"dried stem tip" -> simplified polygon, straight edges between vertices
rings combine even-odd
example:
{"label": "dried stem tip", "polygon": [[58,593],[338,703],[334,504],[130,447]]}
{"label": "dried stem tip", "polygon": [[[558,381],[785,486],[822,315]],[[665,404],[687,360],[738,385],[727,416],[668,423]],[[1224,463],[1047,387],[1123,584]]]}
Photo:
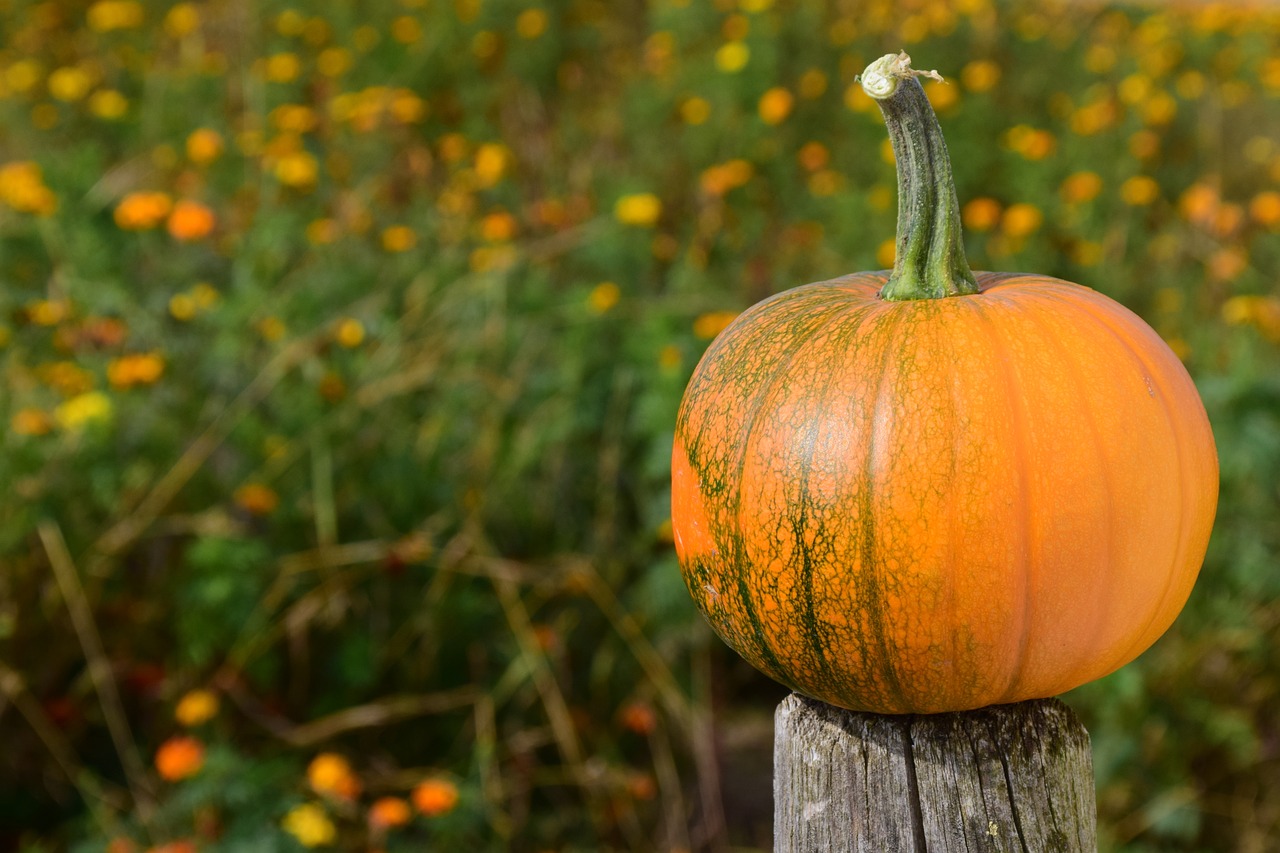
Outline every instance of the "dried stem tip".
{"label": "dried stem tip", "polygon": [[876,100],[882,100],[892,96],[901,80],[917,77],[923,77],[942,82],[944,78],[935,70],[924,71],[910,68],[910,56],[903,51],[896,54],[888,54],[872,62],[860,76],[861,85],[866,94]]}

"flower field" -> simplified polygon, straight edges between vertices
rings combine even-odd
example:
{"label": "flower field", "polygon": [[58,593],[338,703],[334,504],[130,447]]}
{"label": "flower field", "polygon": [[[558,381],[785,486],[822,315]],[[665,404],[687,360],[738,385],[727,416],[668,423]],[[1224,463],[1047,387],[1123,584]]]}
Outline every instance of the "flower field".
{"label": "flower field", "polygon": [[877,108],[853,80],[871,59],[900,48],[947,79],[925,85],[949,141],[972,267],[1047,273],[1098,289],[1142,314],[1186,364],[1205,400],[1221,454],[1221,507],[1201,580],[1175,627],[1135,664],[1066,696],[1092,733],[1104,851],[1265,851],[1280,848],[1280,216],[1280,8],[1261,2],[1119,5],[1021,0],[378,0],[368,3],[0,0],[0,843],[0,851],[593,850],[768,850],[772,710],[786,691],[751,670],[710,634],[684,588],[671,543],[669,475],[673,420],[685,383],[708,342],[748,305],[793,285],[893,265],[896,208],[893,159]]}

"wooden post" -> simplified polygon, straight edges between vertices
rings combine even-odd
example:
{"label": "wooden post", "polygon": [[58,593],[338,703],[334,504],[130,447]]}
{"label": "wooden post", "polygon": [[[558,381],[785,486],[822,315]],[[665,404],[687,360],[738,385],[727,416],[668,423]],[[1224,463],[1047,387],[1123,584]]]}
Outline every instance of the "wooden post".
{"label": "wooden post", "polygon": [[1007,853],[1096,853],[1096,802],[1088,733],[1070,709],[1058,700],[1036,700],[952,714],[892,716],[848,711],[793,693],[778,706],[775,719],[775,853],[942,853],[988,851]]}

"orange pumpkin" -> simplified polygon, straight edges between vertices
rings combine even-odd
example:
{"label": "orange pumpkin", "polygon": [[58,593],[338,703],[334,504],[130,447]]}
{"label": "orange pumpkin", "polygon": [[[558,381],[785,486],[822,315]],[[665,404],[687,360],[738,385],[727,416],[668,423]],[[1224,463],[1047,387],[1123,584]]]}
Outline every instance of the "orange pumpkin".
{"label": "orange pumpkin", "polygon": [[863,78],[869,89],[896,73],[882,102],[900,168],[899,252],[893,273],[861,273],[784,292],[746,311],[715,340],[694,372],[679,412],[673,456],[673,525],[677,553],[692,596],[717,633],[757,668],[801,693],[847,708],[886,713],[933,713],[1050,696],[1108,674],[1140,654],[1168,628],[1187,599],[1203,559],[1216,507],[1217,461],[1210,427],[1192,380],[1161,338],[1129,310],[1090,289],[1044,276],[969,272],[961,250],[956,200],[941,134],[905,56],[883,58]]}

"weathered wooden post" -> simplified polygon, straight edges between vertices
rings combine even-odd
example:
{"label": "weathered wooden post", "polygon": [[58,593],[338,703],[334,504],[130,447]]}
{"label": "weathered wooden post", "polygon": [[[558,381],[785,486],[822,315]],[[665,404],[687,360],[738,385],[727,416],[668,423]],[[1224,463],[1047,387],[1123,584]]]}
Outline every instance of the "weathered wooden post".
{"label": "weathered wooden post", "polygon": [[1003,851],[1088,853],[1097,847],[1088,734],[1065,706],[1049,698],[1108,674],[1140,654],[1168,628],[1188,598],[1206,550],[1217,502],[1217,457],[1208,421],[1190,376],[1162,339],[1132,312],[1093,290],[1042,275],[975,272],[967,264],[948,148],[924,90],[908,56],[898,53],[871,63],[861,85],[884,115],[898,170],[898,230],[894,268],[793,288],[744,312],[712,343],[691,378],[677,418],[672,465],[672,521],[677,553],[690,593],[718,635],[758,669],[798,691],[778,708],[775,760],[776,848],[781,853]]}
{"label": "weathered wooden post", "polygon": [[1094,786],[1088,734],[1071,710],[1058,700],[1034,700],[961,713],[895,716],[847,711],[794,693],[778,706],[775,721],[775,853],[885,853],[889,851],[940,853],[1092,853],[1097,850]]}

